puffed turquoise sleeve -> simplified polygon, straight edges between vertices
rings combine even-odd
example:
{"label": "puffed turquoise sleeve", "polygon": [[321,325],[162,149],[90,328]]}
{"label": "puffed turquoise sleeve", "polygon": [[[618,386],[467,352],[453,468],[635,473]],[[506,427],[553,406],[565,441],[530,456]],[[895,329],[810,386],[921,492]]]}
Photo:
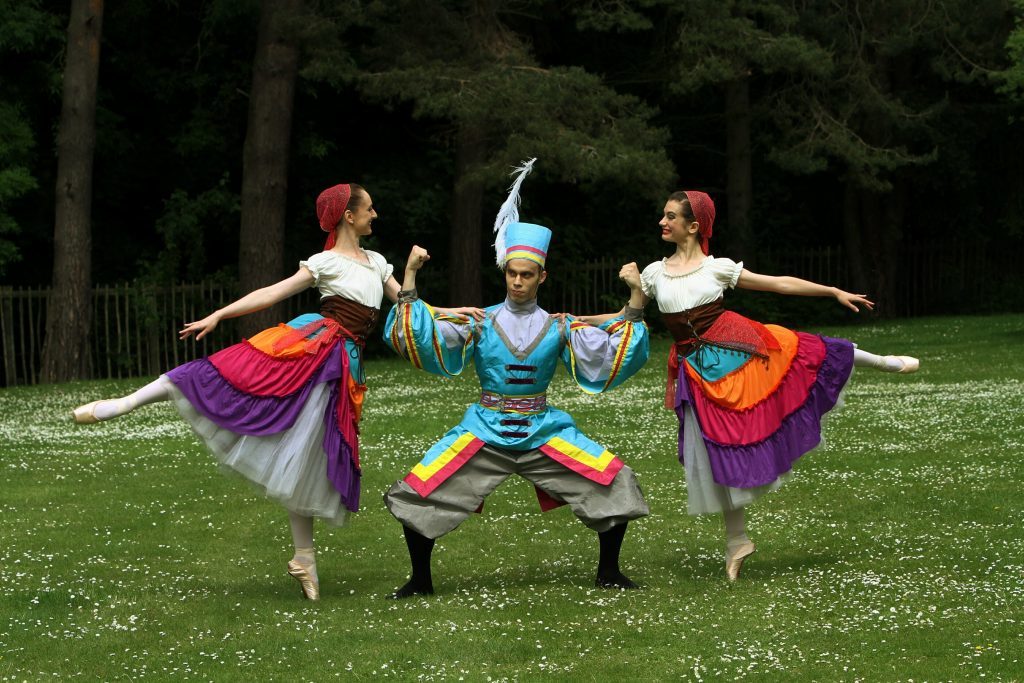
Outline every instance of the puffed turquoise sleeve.
{"label": "puffed turquoise sleeve", "polygon": [[581,388],[589,393],[599,393],[616,387],[640,370],[649,357],[649,331],[642,318],[642,311],[627,308],[625,314],[611,319],[597,327],[574,320],[568,320],[567,342],[562,352],[562,360],[570,375]]}
{"label": "puffed turquoise sleeve", "polygon": [[437,375],[447,377],[459,375],[465,367],[467,359],[472,357],[472,349],[474,342],[473,321],[466,321],[438,313],[427,303],[419,299],[405,300],[400,299],[388,314],[383,333],[384,340],[398,355],[406,359],[415,367]]}

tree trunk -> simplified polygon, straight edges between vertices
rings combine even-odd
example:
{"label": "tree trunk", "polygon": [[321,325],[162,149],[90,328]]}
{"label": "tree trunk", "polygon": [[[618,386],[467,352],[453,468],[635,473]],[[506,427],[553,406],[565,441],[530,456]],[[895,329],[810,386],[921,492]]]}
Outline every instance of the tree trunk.
{"label": "tree trunk", "polygon": [[[287,18],[294,15],[302,6],[301,0],[262,0],[256,54],[254,59],[246,138],[243,155],[242,200],[239,263],[240,289],[245,293],[276,282],[284,275],[283,248],[287,200],[287,187],[290,138],[299,52],[294,40],[283,27]],[[276,306],[246,317],[242,323],[243,334],[251,334],[280,322],[281,312]]]}
{"label": "tree trunk", "polygon": [[723,242],[728,245],[730,257],[736,260],[747,260],[752,256],[755,244],[751,221],[752,190],[751,149],[751,113],[749,95],[749,78],[743,77],[725,84],[725,107],[726,127],[728,236]]}
{"label": "tree trunk", "polygon": [[55,203],[54,268],[52,292],[47,307],[46,334],[42,357],[40,382],[61,382],[86,378],[90,375],[91,281],[91,213],[93,160],[95,144],[95,116],[103,11],[103,0],[72,0],[67,36],[67,49],[63,80],[62,107],[57,143],[58,164]]}
{"label": "tree trunk", "polygon": [[456,164],[452,228],[450,232],[449,251],[451,258],[449,269],[447,306],[483,306],[481,282],[481,235],[485,229],[482,225],[482,211],[483,183],[470,175],[482,166],[486,159],[486,148],[483,132],[473,126],[462,126],[456,136]]}

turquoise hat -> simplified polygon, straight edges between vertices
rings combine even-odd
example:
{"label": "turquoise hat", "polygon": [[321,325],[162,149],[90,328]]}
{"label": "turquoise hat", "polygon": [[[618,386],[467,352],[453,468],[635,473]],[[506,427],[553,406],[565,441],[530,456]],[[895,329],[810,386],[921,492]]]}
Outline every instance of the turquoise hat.
{"label": "turquoise hat", "polygon": [[502,265],[513,259],[527,259],[539,264],[542,270],[544,268],[552,234],[551,230],[543,226],[530,223],[513,222],[507,226],[505,238],[506,248]]}

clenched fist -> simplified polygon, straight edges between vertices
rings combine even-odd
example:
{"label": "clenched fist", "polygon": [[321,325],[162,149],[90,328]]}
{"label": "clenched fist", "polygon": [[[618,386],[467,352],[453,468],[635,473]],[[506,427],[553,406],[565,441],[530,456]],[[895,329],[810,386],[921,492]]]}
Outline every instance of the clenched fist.
{"label": "clenched fist", "polygon": [[619,277],[632,289],[640,289],[641,287],[640,273],[637,265],[635,262],[631,262],[622,266],[619,273]]}
{"label": "clenched fist", "polygon": [[406,268],[410,270],[419,270],[430,258],[430,257],[427,251],[421,247],[414,245],[409,255]]}

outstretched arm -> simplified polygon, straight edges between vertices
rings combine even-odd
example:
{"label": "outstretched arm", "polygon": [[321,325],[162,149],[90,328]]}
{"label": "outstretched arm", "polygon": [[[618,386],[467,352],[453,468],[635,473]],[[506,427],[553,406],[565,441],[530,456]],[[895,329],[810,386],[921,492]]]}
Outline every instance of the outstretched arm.
{"label": "outstretched arm", "polygon": [[310,287],[314,282],[314,276],[304,267],[300,267],[295,274],[272,285],[255,290],[198,321],[187,323],[179,333],[182,341],[194,333],[198,341],[214,330],[221,320],[240,316],[267,308]]}
{"label": "outstretched arm", "polygon": [[875,304],[866,298],[865,294],[853,294],[840,289],[789,276],[769,276],[754,273],[743,268],[736,285],[737,287],[751,290],[772,292],[785,295],[812,296],[827,296],[834,297],[842,305],[859,312],[858,304],[864,305],[868,310],[873,310]]}

